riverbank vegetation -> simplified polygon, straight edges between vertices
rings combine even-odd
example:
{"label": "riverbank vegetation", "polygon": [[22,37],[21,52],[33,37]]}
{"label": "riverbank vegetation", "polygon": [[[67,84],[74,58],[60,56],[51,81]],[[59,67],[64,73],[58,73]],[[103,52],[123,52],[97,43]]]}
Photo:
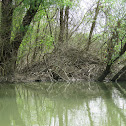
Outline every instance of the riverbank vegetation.
{"label": "riverbank vegetation", "polygon": [[42,0],[1,0],[0,3],[0,81],[53,81],[51,82],[60,81],[102,81],[106,80],[115,81],[126,81],[126,10],[126,1],[124,0],[116,1],[118,0],[92,0],[88,1],[84,0],[48,0],[50,1]]}

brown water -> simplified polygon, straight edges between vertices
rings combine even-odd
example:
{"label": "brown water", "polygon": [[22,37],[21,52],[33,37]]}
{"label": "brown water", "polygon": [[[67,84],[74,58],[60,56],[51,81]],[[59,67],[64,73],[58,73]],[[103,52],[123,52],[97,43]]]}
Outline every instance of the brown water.
{"label": "brown water", "polygon": [[72,84],[60,83],[55,84],[47,83],[33,83],[29,84],[4,84],[0,85],[0,126],[126,126],[126,99],[125,95],[126,89],[126,83],[119,84],[109,83],[103,84],[105,83],[76,83]]}

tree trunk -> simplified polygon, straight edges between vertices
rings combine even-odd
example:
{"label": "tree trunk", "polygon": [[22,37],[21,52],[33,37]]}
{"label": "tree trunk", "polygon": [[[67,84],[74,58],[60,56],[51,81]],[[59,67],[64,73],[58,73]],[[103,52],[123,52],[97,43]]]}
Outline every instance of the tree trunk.
{"label": "tree trunk", "polygon": [[2,0],[1,11],[1,19],[0,34],[0,74],[5,75],[5,74],[9,74],[12,70],[13,68],[12,64],[13,64],[12,60],[13,62],[12,56],[11,58],[12,52],[12,46],[10,40],[11,36],[12,20],[13,11],[12,4],[12,0]]}
{"label": "tree trunk", "polygon": [[97,4],[97,6],[95,11],[95,15],[93,19],[92,25],[90,31],[87,45],[86,50],[87,51],[89,51],[89,49],[91,42],[92,36],[96,23],[97,18],[99,11],[100,0],[99,0]]}
{"label": "tree trunk", "polygon": [[114,63],[115,62],[126,52],[126,42],[123,47],[119,53],[119,55],[112,60],[111,58],[111,61],[109,61],[106,67],[106,68],[101,75],[97,80],[99,81],[103,81],[105,78],[110,72],[111,67]]}
{"label": "tree trunk", "polygon": [[[126,66],[124,66],[112,79],[111,81],[115,81],[119,79],[125,72],[126,74]],[[126,80],[125,77],[124,79]]]}
{"label": "tree trunk", "polygon": [[64,40],[64,22],[63,13],[64,7],[61,7],[60,10],[60,29],[58,43],[62,44],[61,43],[63,44]]}
{"label": "tree trunk", "polygon": [[39,7],[40,3],[37,3],[37,1],[35,1],[34,5],[30,5],[30,7],[23,19],[22,24],[22,28],[23,26],[24,30],[17,33],[15,38],[13,42],[14,47],[13,48],[15,52],[17,52],[20,45],[28,29],[28,27],[30,24],[33,18],[37,12],[37,11]]}
{"label": "tree trunk", "polygon": [[68,33],[69,21],[68,23],[69,17],[69,6],[67,6],[65,10],[65,18],[66,22],[65,20],[66,30],[66,43],[68,43]]}
{"label": "tree trunk", "polygon": [[22,22],[22,26],[24,29],[24,30],[17,33],[16,36],[12,42],[10,42],[11,35],[12,19],[13,11],[12,4],[12,0],[2,0],[2,5],[1,9],[2,13],[1,22],[1,29],[2,31],[0,35],[1,39],[0,46],[0,73],[5,76],[5,75],[9,75],[14,72],[14,69],[16,65],[17,55],[19,47],[28,29],[28,27],[30,24],[38,9],[41,2],[42,1],[38,2],[37,0],[34,1],[34,5],[32,2],[30,6],[30,7],[27,11],[25,16],[24,17]]}
{"label": "tree trunk", "polygon": [[98,79],[98,81],[102,82],[105,78],[110,72],[111,66],[112,64],[109,65],[108,63],[105,70],[104,70],[102,74]]}

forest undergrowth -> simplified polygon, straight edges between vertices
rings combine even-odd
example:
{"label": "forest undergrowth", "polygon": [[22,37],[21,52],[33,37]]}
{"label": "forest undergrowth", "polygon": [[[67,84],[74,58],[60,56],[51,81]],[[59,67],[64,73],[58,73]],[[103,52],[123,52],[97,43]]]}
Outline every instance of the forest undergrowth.
{"label": "forest undergrowth", "polygon": [[56,51],[51,52],[53,53],[49,53],[44,55],[42,60],[38,62],[26,66],[25,65],[23,69],[18,70],[18,71],[15,75],[16,82],[17,81],[27,81],[25,82],[34,81],[38,82],[41,81],[48,81],[52,82],[61,81],[71,82],[80,81],[95,81],[104,69],[105,66],[103,62],[101,62],[99,58],[95,55],[91,54],[79,49],[70,47],[71,48],[63,49],[59,49]]}

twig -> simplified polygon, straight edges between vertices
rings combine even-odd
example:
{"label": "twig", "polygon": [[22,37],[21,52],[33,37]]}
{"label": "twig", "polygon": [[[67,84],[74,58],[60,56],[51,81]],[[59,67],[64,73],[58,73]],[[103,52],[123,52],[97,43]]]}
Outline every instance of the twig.
{"label": "twig", "polygon": [[14,9],[22,4],[24,0],[22,0],[19,4],[15,5],[13,9]]}

